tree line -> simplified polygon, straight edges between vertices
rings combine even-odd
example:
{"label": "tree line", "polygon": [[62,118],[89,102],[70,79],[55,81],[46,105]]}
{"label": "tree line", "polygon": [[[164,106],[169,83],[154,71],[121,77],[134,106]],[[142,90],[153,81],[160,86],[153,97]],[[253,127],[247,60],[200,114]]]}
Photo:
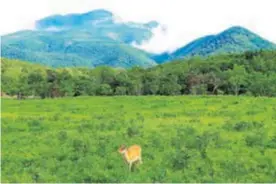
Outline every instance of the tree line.
{"label": "tree line", "polygon": [[257,51],[255,52],[247,52],[240,54],[234,54],[210,56],[206,58],[196,57],[170,62],[147,69],[139,67],[128,69],[113,68],[102,66],[93,69],[85,68],[50,68],[29,63],[2,58],[1,67],[1,76],[2,90],[5,94],[22,98],[26,96],[31,96],[45,98],[66,97],[94,95],[101,96],[124,95],[186,95],[190,94],[199,95],[233,95],[268,96],[276,96],[276,51]]}

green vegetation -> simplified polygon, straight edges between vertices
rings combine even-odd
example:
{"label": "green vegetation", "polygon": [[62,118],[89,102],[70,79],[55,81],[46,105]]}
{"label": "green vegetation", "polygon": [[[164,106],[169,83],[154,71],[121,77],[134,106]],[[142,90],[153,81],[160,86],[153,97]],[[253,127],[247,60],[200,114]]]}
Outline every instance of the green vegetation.
{"label": "green vegetation", "polygon": [[[53,182],[74,183],[106,182],[275,182],[276,169],[276,97],[276,81],[276,53],[274,44],[241,27],[233,27],[219,34],[200,38],[173,53],[166,53],[156,55],[134,48],[133,44],[142,44],[153,36],[152,29],[159,25],[155,20],[144,24],[117,21],[111,12],[104,10],[97,10],[81,14],[55,15],[36,21],[36,30],[27,30],[3,36],[2,40],[1,77],[1,96],[6,97],[16,96],[18,100],[2,98],[1,123],[1,183]],[[135,167],[131,173],[117,149],[123,144],[129,145],[138,144],[142,147],[143,164]]]}
{"label": "green vegetation", "polygon": [[90,12],[78,14],[59,15],[55,15],[41,19],[36,22],[36,30],[25,30],[10,34],[1,37],[1,55],[6,58],[13,59],[17,59],[45,65],[46,66],[57,68],[64,67],[86,67],[93,68],[99,66],[106,66],[120,68],[131,68],[136,66],[146,68],[154,66],[158,64],[177,59],[199,56],[203,57],[213,55],[231,53],[241,53],[246,51],[275,50],[276,46],[275,44],[242,27],[232,27],[216,35],[212,35],[199,38],[171,53],[164,53],[158,54],[148,53],[135,47],[134,44],[140,45],[150,40],[153,36],[153,29],[158,27],[160,24],[154,20],[146,23],[124,22],[117,21],[111,12],[104,10],[95,10]]}
{"label": "green vegetation", "polygon": [[[207,96],[186,96],[170,97],[152,96],[150,97],[86,97],[19,101],[10,99],[2,99],[2,143],[1,162],[2,172],[1,183],[18,182],[22,183],[35,182],[127,182],[275,182],[276,170],[276,98],[264,98],[224,96],[215,97]],[[143,164],[135,167],[133,172],[129,172],[127,167],[117,150],[121,144],[138,144],[142,146]]]}
{"label": "green vegetation", "polygon": [[96,38],[92,37],[93,33],[81,30],[75,30],[71,31],[65,31],[56,33],[41,31],[29,31],[19,32],[14,35],[10,35],[2,37],[2,56],[12,59],[19,59],[28,61],[34,63],[42,64],[46,66],[56,67],[71,67],[75,66],[92,68],[98,66],[105,66],[129,68],[135,66],[147,67],[156,65],[155,61],[151,60],[145,52],[121,42],[117,42],[109,38]]}
{"label": "green vegetation", "polygon": [[104,10],[96,10],[82,14],[72,14],[63,16],[59,15],[47,17],[41,20],[38,20],[36,24],[37,30],[33,30],[21,31],[1,37],[1,55],[7,58],[25,60],[33,63],[37,63],[53,67],[73,67],[71,66],[86,67],[107,66],[129,68],[134,66],[147,67],[156,65],[155,61],[149,58],[147,53],[143,51],[131,46],[132,43],[138,43],[148,40],[152,37],[152,29],[158,26],[158,23],[153,21],[143,24],[130,22],[126,23],[115,21],[112,13]]}
{"label": "green vegetation", "polygon": [[247,51],[270,50],[276,50],[276,45],[273,43],[268,41],[256,34],[242,27],[236,26],[228,29],[224,31],[219,34],[206,36],[195,40],[183,47],[179,49],[172,53],[165,53],[158,55],[152,57],[156,62],[161,63],[181,58],[195,56],[207,56],[220,54],[233,53],[241,53]]}
{"label": "green vegetation", "polygon": [[215,95],[220,94],[233,95],[266,96],[276,96],[276,51],[260,51],[258,52],[247,52],[242,54],[238,54],[211,56],[207,58],[194,58],[167,63],[146,69],[135,67],[127,70],[123,69],[115,69],[107,67],[98,67],[94,69],[80,68],[70,68],[54,69],[17,61],[2,59],[2,92],[12,96],[16,95],[20,98],[26,96],[39,96],[42,98],[52,97],[89,96],[132,95],[169,95],[192,94],[198,95],[205,94]]}

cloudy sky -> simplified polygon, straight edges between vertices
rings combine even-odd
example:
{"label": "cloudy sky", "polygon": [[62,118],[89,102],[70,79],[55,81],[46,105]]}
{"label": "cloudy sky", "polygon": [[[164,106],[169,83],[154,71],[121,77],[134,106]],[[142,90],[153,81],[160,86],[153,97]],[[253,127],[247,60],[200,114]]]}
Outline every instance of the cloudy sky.
{"label": "cloudy sky", "polygon": [[80,13],[89,11],[100,8],[109,10],[126,21],[130,21],[145,22],[151,20],[156,20],[167,27],[166,35],[158,29],[154,31],[155,35],[148,43],[144,43],[141,47],[149,51],[155,52],[159,52],[168,50],[172,50],[189,42],[198,37],[210,34],[215,34],[229,27],[237,25],[243,26],[251,30],[265,38],[276,43],[276,13],[275,9],[276,5],[276,0],[1,0],[0,5],[0,19],[1,23],[0,30],[0,36],[23,29],[32,29],[34,25],[35,20],[54,14]]}

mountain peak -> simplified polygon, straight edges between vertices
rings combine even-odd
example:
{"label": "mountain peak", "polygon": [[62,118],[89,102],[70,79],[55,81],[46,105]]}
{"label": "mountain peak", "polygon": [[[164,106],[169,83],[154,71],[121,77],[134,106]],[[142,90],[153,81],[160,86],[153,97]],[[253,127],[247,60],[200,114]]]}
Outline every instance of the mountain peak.
{"label": "mountain peak", "polygon": [[164,62],[170,58],[170,60],[197,55],[202,56],[207,56],[216,54],[235,53],[240,53],[246,51],[255,51],[263,49],[267,50],[276,49],[276,45],[245,28],[240,26],[233,26],[218,34],[214,35],[206,36],[198,39],[190,43],[185,46],[178,49],[174,52],[169,55],[163,54],[155,56],[154,57],[158,63]]}
{"label": "mountain peak", "polygon": [[244,27],[237,25],[234,26],[230,27],[227,29],[225,30],[237,30],[244,31],[242,30],[250,31]]}
{"label": "mountain peak", "polygon": [[247,29],[241,26],[233,26],[227,29],[221,33],[220,32],[221,36],[223,34],[254,34],[254,33]]}
{"label": "mountain peak", "polygon": [[93,10],[86,13],[80,14],[78,15],[80,16],[92,19],[98,19],[111,18],[113,17],[113,13],[107,10],[103,9],[95,9],[97,10]]}
{"label": "mountain peak", "polygon": [[90,11],[86,13],[83,14],[94,14],[103,15],[112,16],[113,14],[113,13],[105,9],[97,9]]}
{"label": "mountain peak", "polygon": [[101,21],[105,20],[106,21],[110,20],[109,21],[113,19],[113,13],[104,9],[99,9],[91,11],[84,13],[78,13],[63,15],[54,15],[46,17],[40,20],[36,21],[36,27],[39,29],[48,29],[53,27],[58,28],[69,28],[82,26],[91,23],[91,21]]}
{"label": "mountain peak", "polygon": [[153,21],[145,23],[117,21],[113,13],[103,9],[99,9],[88,12],[75,14],[59,15],[54,15],[37,21],[37,29],[26,32],[19,32],[12,35],[8,35],[2,39],[2,55],[9,58],[14,58],[36,62],[40,62],[52,66],[85,66],[94,67],[102,65],[106,65],[116,67],[130,67],[135,66],[148,67],[157,64],[149,57],[147,53],[132,46],[133,43],[140,44],[150,39],[153,35],[152,30],[158,23]]}

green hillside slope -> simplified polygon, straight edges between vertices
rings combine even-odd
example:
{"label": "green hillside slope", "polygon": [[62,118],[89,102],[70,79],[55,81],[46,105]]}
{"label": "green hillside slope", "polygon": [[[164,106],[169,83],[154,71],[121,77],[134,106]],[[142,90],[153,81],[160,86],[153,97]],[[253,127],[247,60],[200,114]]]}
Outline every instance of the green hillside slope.
{"label": "green hillside slope", "polygon": [[168,53],[164,53],[160,55],[157,55],[153,57],[158,63],[163,63],[163,62],[181,58],[195,56],[195,55],[202,56],[206,56],[220,54],[235,53],[239,53],[247,51],[268,50],[272,50],[276,49],[276,45],[268,41],[256,34],[242,27],[236,26],[237,27],[232,27],[216,35],[212,35],[200,38],[192,42],[185,46],[180,48],[174,52],[169,54]]}

